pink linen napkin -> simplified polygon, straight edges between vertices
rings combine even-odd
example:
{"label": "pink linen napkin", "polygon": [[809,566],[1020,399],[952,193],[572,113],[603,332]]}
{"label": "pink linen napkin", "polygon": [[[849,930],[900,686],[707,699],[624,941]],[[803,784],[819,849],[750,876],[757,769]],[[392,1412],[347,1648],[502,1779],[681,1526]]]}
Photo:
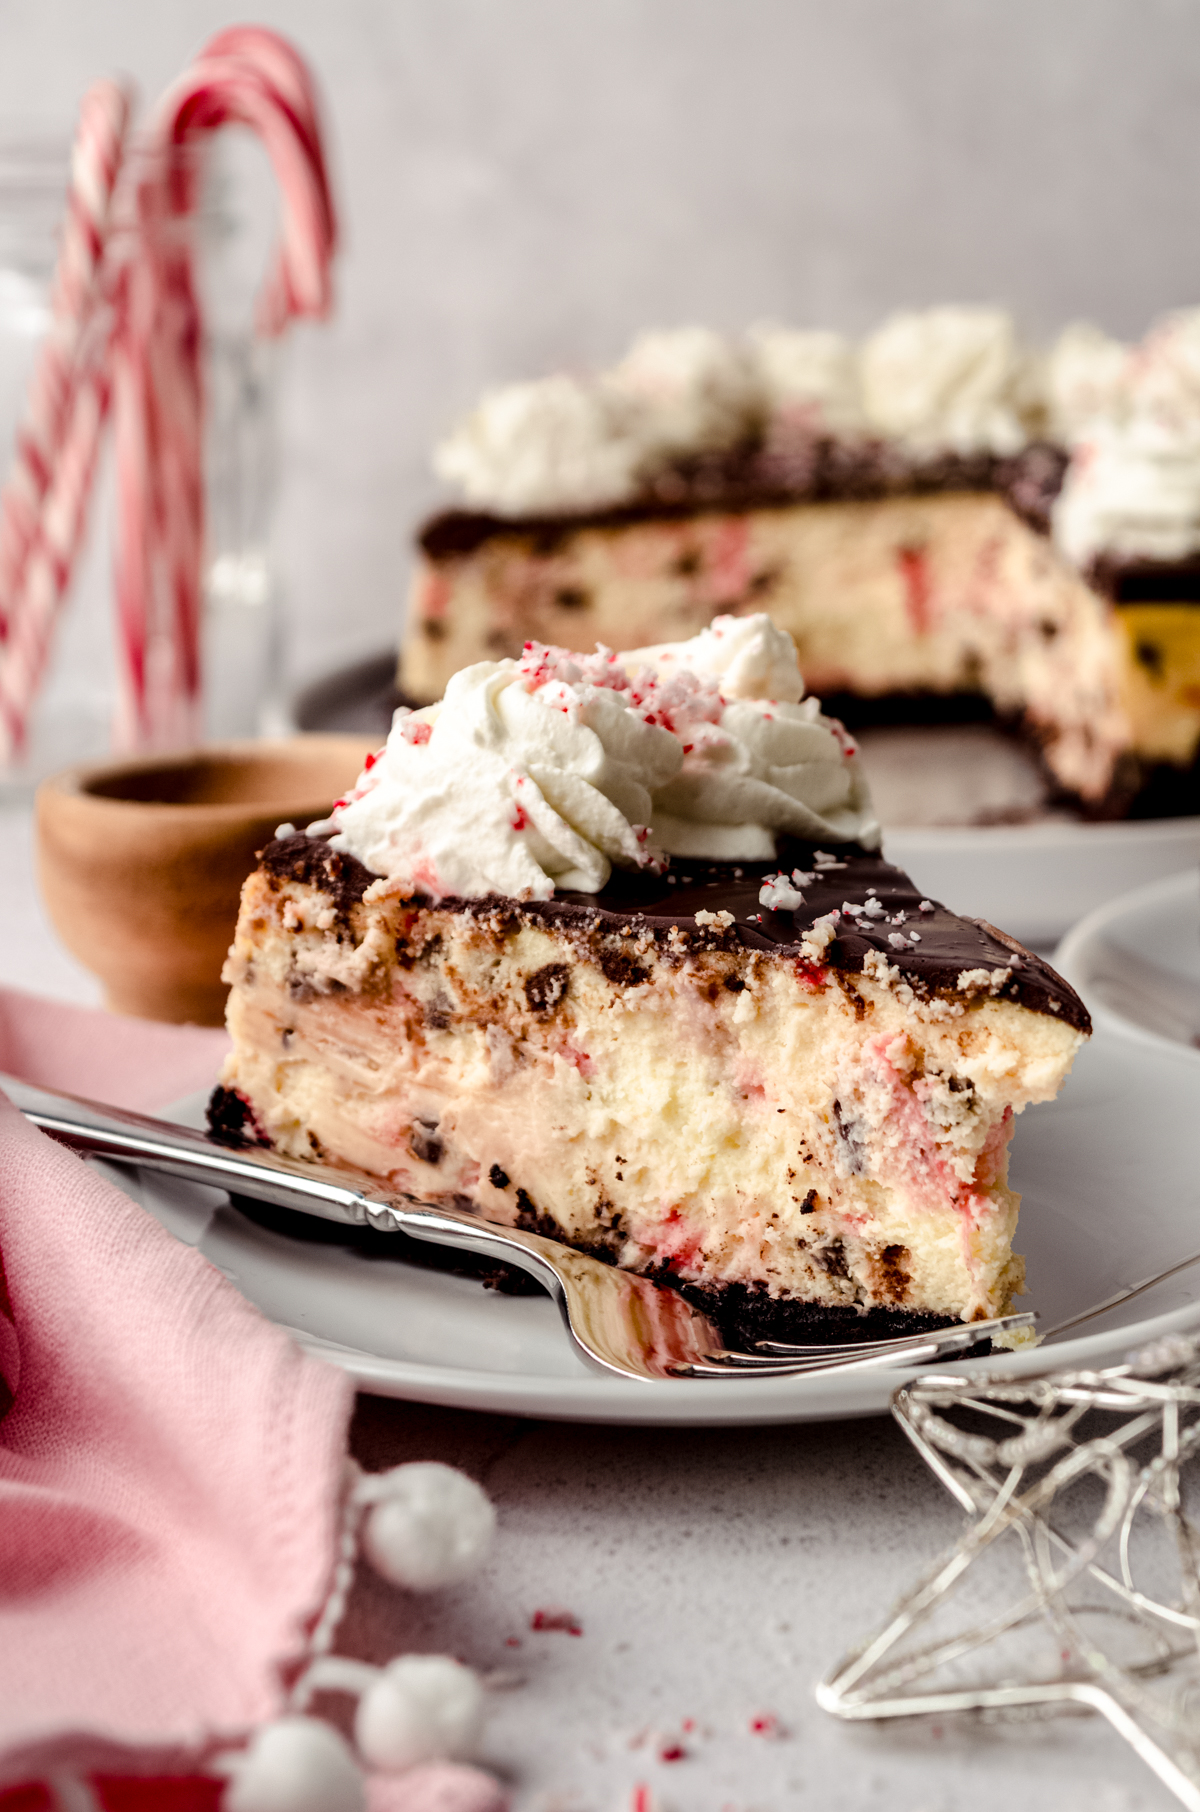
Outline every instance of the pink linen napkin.
{"label": "pink linen napkin", "polygon": [[[134,1775],[166,1757],[160,1775],[187,1769],[186,1753],[239,1736],[283,1710],[286,1675],[329,1588],[339,1531],[352,1386],[343,1373],[307,1356],[263,1317],[198,1251],[179,1244],[148,1214],[74,1155],[35,1129],[0,1094],[0,1808],[50,1806],[44,1782],[56,1767],[89,1771],[98,1804],[143,1804],[102,1785],[98,1773]],[[128,1020],[0,990],[0,1070],[146,1112],[212,1081],[225,1046],[224,1032]],[[474,1769],[434,1768],[420,1781],[372,1782],[372,1802],[406,1808],[497,1805],[494,1783]],[[144,1805],[214,1806],[220,1787],[197,1778],[160,1783]]]}
{"label": "pink linen napkin", "polygon": [[129,1111],[155,1112],[213,1082],[230,1043],[224,1029],[162,1024],[71,1005],[0,987],[0,1071],[36,1085],[94,1098]]}
{"label": "pink linen napkin", "polygon": [[[79,1732],[137,1745],[194,1745],[256,1724],[281,1709],[280,1664],[296,1654],[329,1581],[352,1390],[342,1374],[305,1356],[251,1306],[199,1252],[179,1244],[147,1213],[0,1100],[0,1362],[13,1399],[0,1435],[0,1756]],[[145,1110],[212,1079],[225,1034],[128,1020],[0,992],[0,1068]]]}

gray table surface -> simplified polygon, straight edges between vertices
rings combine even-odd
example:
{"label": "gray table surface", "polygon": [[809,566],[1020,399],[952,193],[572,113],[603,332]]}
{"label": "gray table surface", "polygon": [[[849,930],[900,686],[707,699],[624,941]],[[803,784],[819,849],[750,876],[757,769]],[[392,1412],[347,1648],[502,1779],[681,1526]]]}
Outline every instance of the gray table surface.
{"label": "gray table surface", "polygon": [[[890,1420],[725,1431],[593,1428],[501,1418],[361,1397],[352,1433],[353,1452],[371,1469],[423,1457],[459,1464],[484,1484],[500,1510],[500,1536],[488,1570],[460,1589],[417,1600],[361,1576],[350,1610],[342,1649],[381,1661],[408,1648],[457,1654],[494,1677],[485,1760],[513,1783],[516,1812],[625,1812],[639,1786],[650,1788],[656,1812],[951,1812],[969,1804],[986,1812],[1134,1811],[1176,1803],[1099,1720],[982,1726],[974,1722],[841,1727],[815,1707],[812,1687],[959,1532],[961,1516]],[[99,988],[58,945],[36,899],[29,812],[11,805],[0,810],[6,860],[0,867],[0,983],[86,1004],[98,1004]],[[583,1633],[531,1630],[537,1610],[569,1610]],[[778,1735],[756,1734],[754,1720],[777,1719]]]}

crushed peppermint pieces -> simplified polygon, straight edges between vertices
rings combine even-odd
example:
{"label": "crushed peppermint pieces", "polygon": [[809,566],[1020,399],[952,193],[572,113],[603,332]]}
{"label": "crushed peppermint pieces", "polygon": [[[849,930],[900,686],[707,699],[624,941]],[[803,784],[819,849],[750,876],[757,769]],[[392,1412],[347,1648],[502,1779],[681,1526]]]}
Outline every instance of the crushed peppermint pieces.
{"label": "crushed peppermint pieces", "polygon": [[915,1011],[922,1021],[943,1022],[963,1017],[967,1009],[962,1002],[917,995],[911,983],[897,966],[889,964],[887,957],[881,950],[871,948],[866,951],[863,963],[863,973],[870,982],[891,992],[902,1005]]}
{"label": "crushed peppermint pieces", "polygon": [[932,902],[926,899],[922,899],[919,904],[918,908],[919,912],[926,914],[934,912],[935,908]]}
{"label": "crushed peppermint pieces", "polygon": [[704,927],[715,927],[719,929],[727,929],[735,923],[735,918],[733,913],[727,910],[712,912],[702,909],[694,914],[696,925]]}
{"label": "crushed peppermint pieces", "polygon": [[583,1631],[581,1622],[571,1611],[556,1607],[547,1607],[535,1610],[530,1619],[530,1629],[536,1632],[559,1632],[582,1637]]}
{"label": "crushed peppermint pieces", "polygon": [[782,873],[765,876],[759,894],[759,904],[771,910],[782,911],[795,911],[804,904],[804,898],[794,880]]}
{"label": "crushed peppermint pieces", "polygon": [[802,955],[809,961],[820,962],[829,946],[838,936],[837,927],[842,915],[835,909],[829,913],[817,918],[809,931],[804,934],[800,946]]}
{"label": "crushed peppermint pieces", "polygon": [[848,865],[829,852],[821,850],[815,850],[813,860],[818,870],[831,871],[845,869]]}
{"label": "crushed peppermint pieces", "polygon": [[397,726],[402,740],[409,745],[420,746],[429,742],[432,735],[432,724],[414,719],[410,713],[406,713],[406,719]]}
{"label": "crushed peppermint pieces", "polygon": [[971,970],[962,971],[958,976],[956,986],[959,992],[968,993],[986,992],[993,997],[998,994],[1011,977],[1012,971],[1010,966],[989,970],[981,967]]}
{"label": "crushed peppermint pieces", "polygon": [[[871,897],[861,904],[848,901],[844,901],[841,909],[843,913],[856,918],[865,917],[869,919],[882,918],[886,917],[884,908],[877,898]],[[888,921],[894,924],[904,923],[903,915]]]}

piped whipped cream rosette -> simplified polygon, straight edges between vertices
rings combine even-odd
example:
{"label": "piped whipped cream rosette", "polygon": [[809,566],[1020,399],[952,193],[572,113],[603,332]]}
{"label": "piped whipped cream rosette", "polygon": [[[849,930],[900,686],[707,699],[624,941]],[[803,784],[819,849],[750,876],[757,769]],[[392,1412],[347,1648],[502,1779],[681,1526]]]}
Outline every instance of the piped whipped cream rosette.
{"label": "piped whipped cream rosette", "polygon": [[838,721],[822,716],[818,699],[805,697],[794,641],[764,614],[744,618],[721,617],[691,641],[631,651],[620,658],[635,672],[654,671],[661,680],[674,673],[693,672],[720,688],[720,714],[688,739],[678,772],[655,792],[652,828],[662,847],[674,855],[715,860],[771,860],[775,854],[777,833],[878,847],[881,833],[854,744]]}
{"label": "piped whipped cream rosette", "polygon": [[614,862],[637,868],[660,859],[650,842],[651,789],[675,771],[681,758],[678,742],[669,732],[643,720],[612,687],[597,684],[589,671],[612,673],[606,656],[582,661],[532,643],[523,660],[474,664],[453,677],[442,702],[417,712],[398,711],[387,744],[331,816],[335,847],[353,854],[373,871],[436,898],[497,893],[519,898],[547,898],[559,887],[595,893],[608,879]]}
{"label": "piped whipped cream rosette", "polygon": [[1067,557],[1083,568],[1100,555],[1173,563],[1187,559],[1200,544],[1200,308],[1165,316],[1139,346],[1126,346],[1084,326],[1067,330],[1052,358],[1051,375],[1060,420],[1072,439],[1072,459],[1053,513],[1054,540]]}
{"label": "piped whipped cream rosette", "polygon": [[614,868],[659,867],[672,855],[730,861],[772,859],[777,833],[878,847],[880,832],[852,740],[804,694],[794,644],[762,615],[745,619],[721,618],[693,641],[617,654],[602,648],[589,657],[530,642],[520,660],[476,663],[453,677],[440,704],[397,713],[386,745],[318,831],[332,832],[332,847],[353,855],[387,881],[430,896],[548,898],[558,889],[596,893]]}

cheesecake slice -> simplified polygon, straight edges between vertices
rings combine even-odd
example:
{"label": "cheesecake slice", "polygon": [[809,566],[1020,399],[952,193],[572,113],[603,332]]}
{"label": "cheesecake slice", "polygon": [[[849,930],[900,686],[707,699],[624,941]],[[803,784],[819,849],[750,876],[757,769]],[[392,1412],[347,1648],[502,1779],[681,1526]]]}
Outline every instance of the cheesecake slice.
{"label": "cheesecake slice", "polygon": [[423,1199],[469,1208],[489,1220],[532,1228],[678,1288],[742,1337],[834,1337],[1001,1315],[1023,1287],[1023,1261],[1011,1250],[1019,1201],[1006,1181],[1015,1115],[1055,1095],[1090,1027],[1084,1006],[1061,977],[1006,936],[924,899],[904,873],[854,842],[827,848],[783,836],[772,862],[675,859],[667,872],[617,869],[596,893],[559,888],[542,898],[432,896],[374,873],[324,835],[281,835],[247,881],[229,967],[231,1052],[209,1115],[218,1136],[359,1168]]}

